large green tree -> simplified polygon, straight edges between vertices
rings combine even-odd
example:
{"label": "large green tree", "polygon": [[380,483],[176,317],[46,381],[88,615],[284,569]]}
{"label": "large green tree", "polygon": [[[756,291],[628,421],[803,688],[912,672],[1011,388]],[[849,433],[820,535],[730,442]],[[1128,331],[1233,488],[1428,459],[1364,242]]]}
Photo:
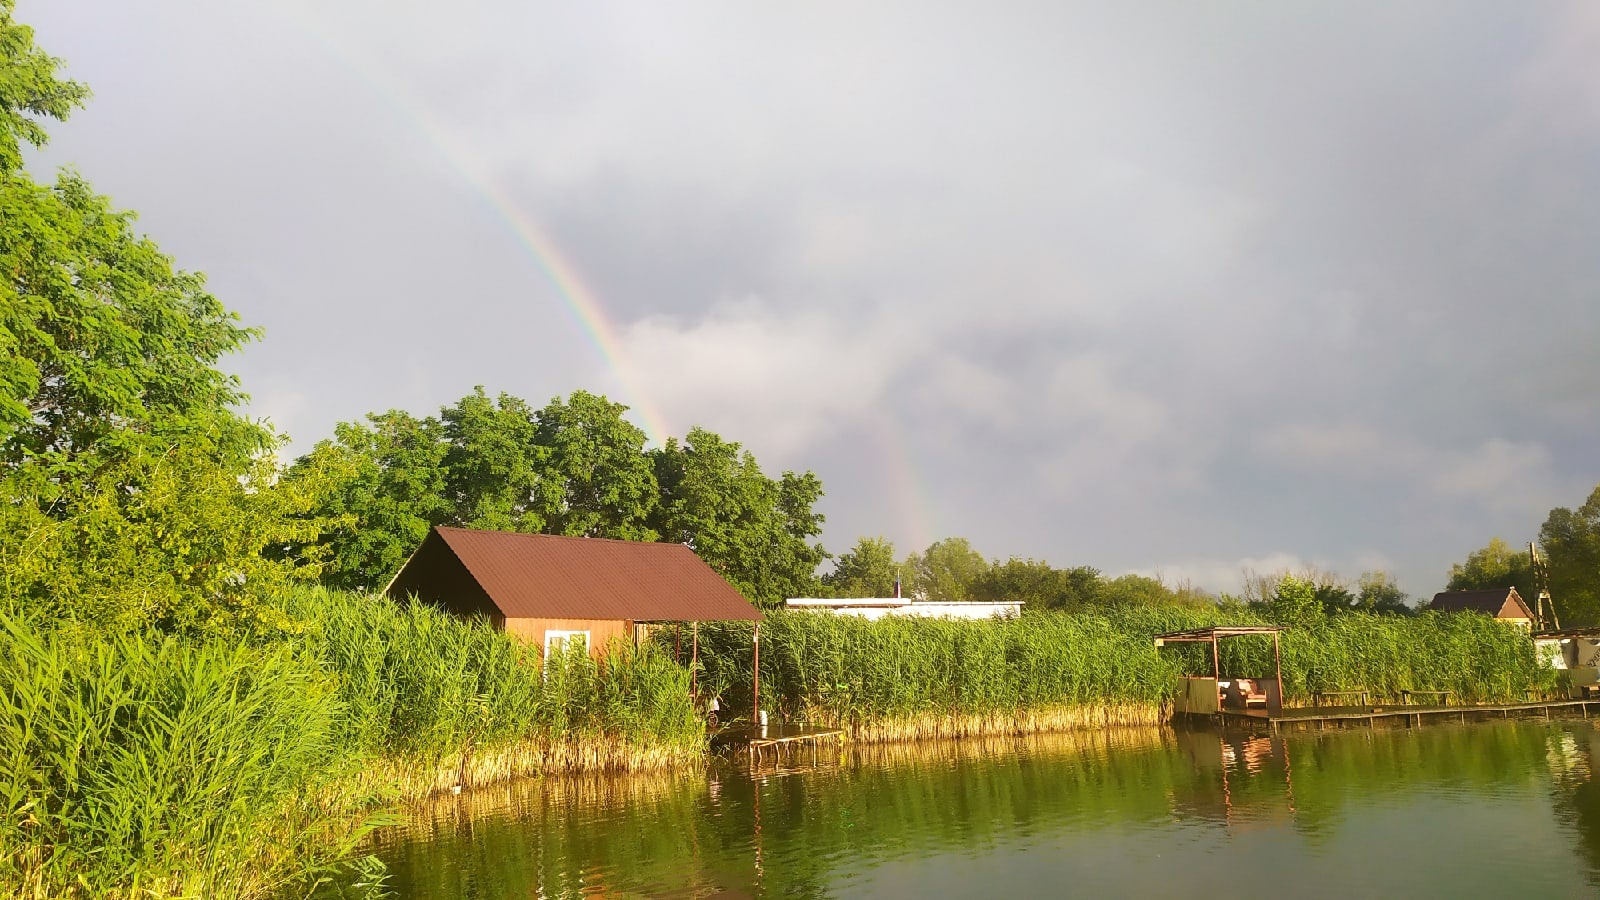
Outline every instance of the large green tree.
{"label": "large green tree", "polygon": [[1540,541],[1549,558],[1549,587],[1563,625],[1600,625],[1600,487],[1597,487],[1582,505],[1575,509],[1559,508],[1552,510],[1541,529]]}
{"label": "large green tree", "polygon": [[836,559],[833,570],[822,578],[822,582],[831,596],[842,598],[880,598],[893,597],[898,582],[904,591],[902,566],[895,560],[895,550],[892,542],[881,536],[860,538],[853,549],[842,554]]}
{"label": "large green tree", "polygon": [[979,580],[989,571],[990,564],[965,538],[951,537],[933,543],[922,553],[909,555],[905,564],[912,576],[913,593],[921,599],[933,602],[956,602],[974,599],[974,589]]}
{"label": "large green tree", "polygon": [[244,398],[235,379],[216,368],[219,359],[256,336],[204,289],[203,276],[178,270],[153,242],[133,230],[134,214],[116,209],[76,173],[64,172],[49,187],[36,183],[22,167],[21,146],[45,141],[44,119],[61,119],[87,96],[86,88],[56,76],[59,63],[34,46],[31,30],[13,21],[11,0],[0,0],[0,593],[32,614],[111,629],[156,625],[177,629],[211,629],[261,622],[260,595],[316,568],[306,557],[288,558],[282,548],[309,541],[319,522],[304,515],[320,479],[309,475],[292,487],[277,485],[270,460],[260,455],[274,436],[233,409]]}
{"label": "large green tree", "polygon": [[1069,569],[1057,569],[1042,561],[1014,557],[1003,563],[996,562],[976,579],[972,589],[973,599],[992,601],[1020,601],[1029,610],[1059,610],[1073,612],[1094,607],[1100,599],[1103,584],[1099,571],[1086,565]]}
{"label": "large green tree", "polygon": [[1537,596],[1538,592],[1531,566],[1531,559],[1527,550],[1511,547],[1503,538],[1495,537],[1484,547],[1471,552],[1463,563],[1453,564],[1450,571],[1446,590],[1456,591],[1515,587],[1520,596],[1531,603]]}
{"label": "large green tree", "polygon": [[819,585],[815,572],[825,555],[821,545],[812,541],[820,533],[823,517],[813,510],[823,491],[814,473],[784,472],[778,480],[764,475],[754,457],[740,445],[700,428],[693,428],[682,443],[670,438],[665,446],[652,452],[660,494],[652,525],[662,540],[686,544],[751,600],[764,607],[777,608],[788,597],[815,595]]}
{"label": "large green tree", "polygon": [[327,552],[320,576],[326,585],[349,590],[379,590],[393,576],[434,525],[450,522],[454,507],[446,495],[443,462],[447,447],[439,420],[431,418],[418,419],[403,411],[369,415],[366,423],[337,424],[334,438],[323,441],[291,467],[286,480],[291,482],[307,477],[327,478],[331,488],[322,492],[314,514],[330,521],[316,543]]}
{"label": "large green tree", "polygon": [[648,522],[659,498],[654,464],[645,452],[646,434],[623,417],[627,407],[581,390],[573,393],[565,403],[557,397],[535,414],[535,442],[541,449],[534,489],[536,509],[544,521],[543,531],[572,536],[592,536],[631,540],[654,540],[658,535]]}

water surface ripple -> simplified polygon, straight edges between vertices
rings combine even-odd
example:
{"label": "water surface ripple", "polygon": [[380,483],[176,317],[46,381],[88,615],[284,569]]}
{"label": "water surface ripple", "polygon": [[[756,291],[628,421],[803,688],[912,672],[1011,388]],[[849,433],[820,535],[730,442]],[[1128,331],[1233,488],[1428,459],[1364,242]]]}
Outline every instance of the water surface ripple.
{"label": "water surface ripple", "polygon": [[818,765],[754,774],[727,766],[694,775],[534,780],[465,794],[416,810],[407,826],[382,833],[373,844],[397,897],[480,900],[592,895],[667,897],[972,897],[1084,895],[1189,897],[1512,896],[1593,896],[1600,885],[1600,792],[1592,777],[1600,735],[1589,721],[1523,722],[1267,735],[1200,730],[1136,729],[997,740],[852,748]]}

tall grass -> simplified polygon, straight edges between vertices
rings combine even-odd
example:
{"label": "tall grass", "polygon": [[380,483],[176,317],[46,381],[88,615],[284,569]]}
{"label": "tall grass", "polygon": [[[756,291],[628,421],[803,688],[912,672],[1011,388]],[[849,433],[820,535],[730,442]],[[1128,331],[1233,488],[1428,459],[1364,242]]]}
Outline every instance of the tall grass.
{"label": "tall grass", "polygon": [[[1029,613],[1013,619],[969,620],[886,618],[875,621],[811,611],[769,613],[761,632],[762,706],[783,718],[847,727],[856,739],[869,740],[1017,733],[1109,724],[1145,725],[1165,718],[1165,705],[1179,675],[1211,673],[1210,645],[1172,645],[1158,652],[1151,639],[1157,634],[1218,624],[1265,624],[1247,611],[1146,608],[1091,614]],[[1524,689],[1553,687],[1554,672],[1539,663],[1525,634],[1485,616],[1431,613],[1409,618],[1353,613],[1315,620],[1283,633],[1281,651],[1285,693],[1288,703],[1309,703],[1313,691],[1366,688],[1379,700],[1398,701],[1401,690],[1451,690],[1461,703],[1522,700]],[[722,623],[701,629],[707,684],[737,716],[751,715],[752,628],[748,623]],[[1223,675],[1268,676],[1274,669],[1271,637],[1239,637],[1221,642]]]}
{"label": "tall grass", "polygon": [[279,601],[301,627],[291,637],[278,633],[229,642],[146,632],[109,636],[59,629],[0,612],[0,895],[24,897],[255,897],[311,881],[350,854],[380,806],[450,788],[548,772],[682,768],[703,760],[706,735],[689,699],[689,673],[658,649],[613,646],[598,661],[577,650],[542,667],[520,641],[485,625],[460,622],[434,610],[370,597],[307,590]]}
{"label": "tall grass", "polygon": [[340,854],[360,835],[359,821],[317,797],[343,771],[336,731],[342,711],[332,678],[290,648],[260,648],[212,642],[185,642],[148,633],[94,640],[47,634],[0,614],[0,866],[0,889],[15,897],[253,896],[307,875],[320,857]]}
{"label": "tall grass", "polygon": [[588,770],[638,770],[691,764],[703,758],[705,731],[690,702],[689,672],[656,647],[613,643],[597,661],[577,649],[539,666],[537,648],[485,624],[464,623],[429,606],[310,589],[289,597],[283,609],[309,627],[305,641],[335,680],[337,696],[347,709],[339,724],[342,740],[357,752],[384,760],[378,771],[406,796],[531,774]]}

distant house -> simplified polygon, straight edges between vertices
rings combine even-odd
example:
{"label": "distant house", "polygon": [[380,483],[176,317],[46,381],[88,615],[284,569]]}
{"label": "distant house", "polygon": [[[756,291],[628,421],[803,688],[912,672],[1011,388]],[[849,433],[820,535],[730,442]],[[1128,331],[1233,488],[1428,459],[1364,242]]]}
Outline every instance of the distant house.
{"label": "distant house", "polygon": [[1020,614],[1022,602],[929,602],[898,598],[792,598],[786,600],[786,608],[828,611],[841,615],[857,615],[871,620],[890,616],[933,617],[976,619],[1016,616]]}
{"label": "distant house", "polygon": [[464,617],[483,616],[494,625],[539,647],[543,656],[576,639],[597,655],[612,638],[640,639],[652,623],[746,620],[759,621],[762,614],[685,545],[473,530],[438,526],[432,530],[384,591],[396,599],[414,598]]}
{"label": "distant house", "polygon": [[1499,619],[1531,628],[1535,616],[1514,587],[1466,591],[1443,592],[1436,594],[1426,609],[1446,612],[1475,611],[1484,613]]}

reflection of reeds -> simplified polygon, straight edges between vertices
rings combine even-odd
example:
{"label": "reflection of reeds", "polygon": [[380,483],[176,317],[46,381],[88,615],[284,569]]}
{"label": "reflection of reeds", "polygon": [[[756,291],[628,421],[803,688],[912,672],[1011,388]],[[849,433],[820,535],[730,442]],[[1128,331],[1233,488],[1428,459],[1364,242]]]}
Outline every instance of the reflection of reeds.
{"label": "reflection of reeds", "polygon": [[450,833],[469,823],[497,817],[526,815],[532,810],[652,808],[688,793],[704,793],[707,783],[700,771],[676,772],[660,770],[622,775],[590,774],[542,777],[500,782],[455,794],[434,794],[409,806],[407,840],[431,839],[442,833]]}
{"label": "reflection of reeds", "polygon": [[536,739],[493,748],[478,748],[446,755],[435,762],[393,756],[368,768],[360,778],[380,790],[390,790],[405,798],[425,798],[434,793],[478,787],[543,775],[564,775],[576,773],[645,773],[669,770],[694,772],[704,764],[705,752],[700,744],[642,744],[600,737],[589,739],[574,737],[566,739]]}
{"label": "reflection of reeds", "polygon": [[1058,706],[993,713],[942,714],[930,713],[892,717],[877,721],[851,723],[846,729],[852,740],[873,743],[1011,736],[1137,726],[1155,726],[1169,718],[1163,707],[1155,704],[1126,703],[1072,706]]}
{"label": "reflection of reeds", "polygon": [[887,768],[905,768],[961,760],[981,760],[1023,755],[1034,757],[1081,757],[1104,758],[1117,751],[1146,749],[1171,744],[1174,733],[1168,726],[1146,724],[1086,729],[1045,731],[1023,734],[991,734],[965,737],[960,739],[916,742],[868,743],[851,744],[845,752],[851,764]]}

